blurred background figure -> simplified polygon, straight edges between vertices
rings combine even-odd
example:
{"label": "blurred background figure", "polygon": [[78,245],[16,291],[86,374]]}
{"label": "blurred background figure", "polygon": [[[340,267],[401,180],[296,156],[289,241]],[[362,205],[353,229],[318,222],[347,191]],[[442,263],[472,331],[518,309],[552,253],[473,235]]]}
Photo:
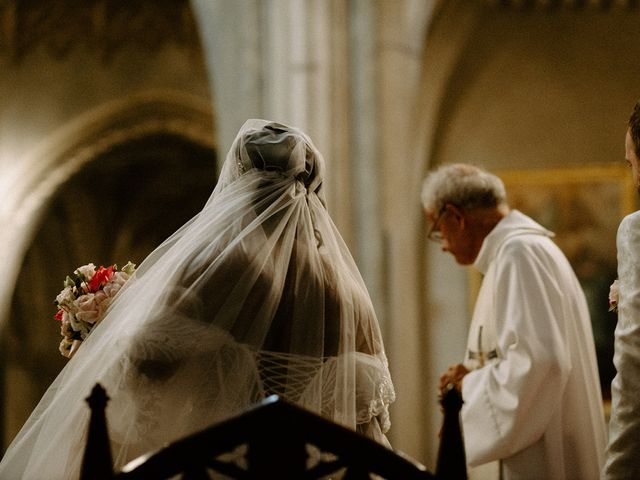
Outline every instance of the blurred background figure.
{"label": "blurred background figure", "polygon": [[[617,372],[612,384],[612,408],[609,426],[609,441],[603,478],[609,479],[620,479],[633,478],[640,470],[640,400],[638,394],[640,387],[640,346],[639,342],[640,308],[640,260],[638,256],[640,249],[640,214],[636,212],[625,217],[621,223],[617,233],[618,275],[614,297],[617,309],[618,319],[615,335],[615,351],[614,362]],[[625,157],[628,165],[631,169],[631,177],[636,188],[640,189],[640,156],[640,103],[636,103],[628,123],[628,127],[625,137]]]}

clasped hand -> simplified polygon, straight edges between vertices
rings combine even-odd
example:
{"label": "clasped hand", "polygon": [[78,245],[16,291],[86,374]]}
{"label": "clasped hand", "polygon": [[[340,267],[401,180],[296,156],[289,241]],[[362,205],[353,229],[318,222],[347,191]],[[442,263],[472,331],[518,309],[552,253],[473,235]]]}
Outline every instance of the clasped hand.
{"label": "clasped hand", "polygon": [[461,389],[462,381],[464,377],[470,371],[462,364],[455,364],[449,366],[446,372],[441,375],[439,383],[439,390],[441,394],[445,391],[447,385],[452,384],[460,391]]}

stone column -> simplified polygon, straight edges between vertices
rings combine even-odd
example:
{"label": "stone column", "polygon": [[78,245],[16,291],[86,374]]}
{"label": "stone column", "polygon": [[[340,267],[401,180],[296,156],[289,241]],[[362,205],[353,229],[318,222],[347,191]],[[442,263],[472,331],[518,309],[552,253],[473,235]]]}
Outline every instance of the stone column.
{"label": "stone column", "polygon": [[224,158],[236,134],[247,118],[260,118],[263,112],[262,103],[261,39],[260,24],[260,0],[241,0],[237,1],[219,0],[193,0],[192,4],[196,20],[199,26],[205,59],[208,68],[214,106],[216,129],[221,158]]}
{"label": "stone column", "polygon": [[[395,290],[396,313],[401,318],[407,315],[417,323],[406,326],[419,340],[407,339],[412,348],[398,349],[400,357],[393,360],[404,365],[403,357],[416,356],[416,363],[412,364],[415,373],[405,372],[401,380],[408,383],[419,382],[410,396],[411,405],[399,405],[403,408],[423,408],[420,417],[423,426],[420,458],[432,469],[435,465],[437,440],[442,421],[442,414],[435,406],[439,376],[451,363],[458,362],[463,358],[469,318],[467,286],[467,272],[441,251],[438,245],[425,241],[425,223],[420,202],[421,180],[433,166],[433,158],[442,122],[441,118],[442,104],[446,102],[451,80],[478,20],[480,3],[463,0],[445,0],[435,5],[425,37],[424,49],[421,53],[419,81],[414,99],[415,105],[410,139],[404,139],[412,146],[408,156],[409,171],[413,172],[415,178],[405,177],[404,182],[411,198],[404,197],[405,206],[410,210],[405,214],[412,220],[396,236],[398,250],[393,253],[398,274],[409,280],[410,284],[405,286],[411,291]],[[403,338],[409,334],[398,330],[394,336],[394,344],[404,345]],[[408,306],[402,303],[405,296],[417,302]],[[402,176],[407,173],[398,173],[396,187],[403,184]],[[403,209],[399,202],[393,205],[397,215]],[[412,398],[421,394],[422,407]]]}
{"label": "stone column", "polygon": [[425,384],[424,372],[428,363],[424,350],[424,328],[421,307],[420,248],[418,244],[423,223],[419,202],[419,181],[423,171],[416,170],[413,160],[417,155],[416,116],[422,114],[414,110],[419,93],[422,60],[427,26],[436,1],[420,1],[405,0],[394,2],[378,2],[379,14],[378,78],[379,82],[380,159],[382,186],[382,229],[386,270],[384,289],[388,296],[385,327],[386,345],[398,399],[393,407],[391,441],[394,447],[424,462],[425,453],[436,440],[428,435],[426,416],[432,410],[437,410],[434,389]]}

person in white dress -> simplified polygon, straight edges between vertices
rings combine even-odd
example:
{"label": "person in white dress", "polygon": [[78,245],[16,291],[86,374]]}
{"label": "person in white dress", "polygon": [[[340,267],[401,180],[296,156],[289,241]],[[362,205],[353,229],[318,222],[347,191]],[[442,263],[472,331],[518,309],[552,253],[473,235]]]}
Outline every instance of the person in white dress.
{"label": "person in white dress", "polygon": [[323,188],[325,160],[306,134],[296,128],[264,120],[248,120],[241,128],[225,160],[218,182],[203,210],[160,245],[144,261],[114,299],[107,312],[51,386],[0,462],[0,479],[52,480],[78,478],[90,410],[84,400],[98,381],[110,397],[106,413],[116,471],[137,456],[240,413],[273,393],[389,446],[385,433],[390,426],[388,407],[395,397],[378,322],[367,289],[347,248],[326,209]]}
{"label": "person in white dress", "polygon": [[503,183],[498,177],[480,168],[465,163],[441,166],[427,176],[423,184],[422,199],[425,212],[432,225],[429,237],[440,242],[443,251],[451,253],[460,265],[473,265],[483,276],[469,331],[465,360],[450,367],[440,378],[440,390],[452,384],[461,390],[463,402],[461,420],[468,466],[476,466],[499,460],[500,479],[590,480],[598,478],[603,463],[606,433],[593,334],[585,296],[567,259],[552,240],[553,234],[522,213],[509,208]]}
{"label": "person in white dress", "polygon": [[[609,480],[618,480],[640,478],[640,210],[623,218],[617,233],[617,258],[618,262],[617,299],[617,311],[618,319],[615,332],[614,363],[617,372],[611,384],[612,401],[608,444],[603,478]],[[640,190],[640,102],[637,102],[632,112],[625,137],[625,154],[636,189]]]}

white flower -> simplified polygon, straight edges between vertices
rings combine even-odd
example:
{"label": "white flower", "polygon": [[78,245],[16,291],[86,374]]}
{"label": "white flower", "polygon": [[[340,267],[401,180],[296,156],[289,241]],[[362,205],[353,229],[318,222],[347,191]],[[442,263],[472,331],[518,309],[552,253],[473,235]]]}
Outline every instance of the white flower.
{"label": "white flower", "polygon": [[61,335],[64,337],[69,337],[69,338],[74,335],[74,331],[70,322],[68,318],[68,315],[65,311],[66,319],[64,316],[62,321],[61,322]]}
{"label": "white flower", "polygon": [[78,331],[80,334],[82,340],[86,339],[88,336],[91,330],[91,325],[85,322],[80,322],[79,324],[80,328]]}
{"label": "white flower", "polygon": [[57,305],[62,306],[69,306],[74,302],[75,298],[72,287],[65,287],[58,295],[56,298]]}
{"label": "white flower", "polygon": [[73,312],[69,312],[68,319],[69,323],[74,331],[80,331],[82,328],[82,322],[78,319],[76,317],[74,313]]}
{"label": "white flower", "polygon": [[70,313],[68,319],[69,317],[69,324],[71,328],[67,327],[62,327],[61,332],[67,333],[67,337],[75,336],[76,332],[80,332],[80,337],[84,339],[88,336],[92,325],[86,321],[82,319],[82,314],[79,319],[74,313]]}
{"label": "white flower", "polygon": [[618,304],[619,298],[619,280],[617,279],[610,285],[609,300],[609,311],[617,311]]}
{"label": "white flower", "polygon": [[61,341],[59,346],[59,350],[62,355],[66,357],[69,357],[72,344],[73,344],[73,340],[70,339],[65,337]]}
{"label": "white flower", "polygon": [[80,267],[76,269],[74,273],[84,276],[84,280],[88,282],[93,276],[95,274],[96,268],[94,264],[90,263],[88,264]]}

